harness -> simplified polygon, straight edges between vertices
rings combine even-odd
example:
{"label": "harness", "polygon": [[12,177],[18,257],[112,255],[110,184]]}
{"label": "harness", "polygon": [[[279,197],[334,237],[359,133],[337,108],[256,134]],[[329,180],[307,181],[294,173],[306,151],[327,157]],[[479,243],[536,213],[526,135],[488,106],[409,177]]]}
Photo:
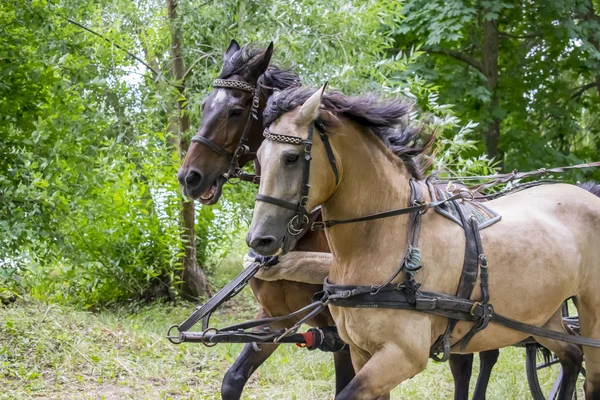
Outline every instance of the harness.
{"label": "harness", "polygon": [[260,93],[261,85],[258,81],[256,87],[252,85],[238,80],[222,79],[217,79],[213,81],[213,88],[222,88],[239,90],[253,94],[252,105],[246,121],[242,135],[239,140],[234,151],[230,152],[225,148],[229,145],[220,145],[203,136],[196,134],[191,140],[191,142],[201,143],[228,161],[229,165],[227,170],[222,176],[229,181],[235,178],[256,183],[258,178],[256,175],[246,174],[242,172],[238,165],[240,157],[246,154],[255,156],[255,153],[250,152],[248,144],[248,136],[254,120],[258,120],[258,111],[260,104]]}
{"label": "harness", "polygon": [[[265,128],[263,135],[268,140],[304,146],[303,173],[299,202],[295,203],[260,194],[256,196],[256,200],[273,204],[297,212],[288,223],[288,232],[293,235],[305,229],[320,230],[341,224],[360,222],[410,214],[408,229],[408,248],[404,258],[392,275],[382,285],[335,285],[325,279],[323,291],[317,294],[321,299],[302,309],[307,315],[277,339],[278,341],[290,334],[295,334],[301,323],[320,312],[329,305],[356,308],[385,308],[413,310],[449,318],[447,328],[430,349],[430,356],[436,360],[443,361],[448,360],[452,348],[459,346],[463,351],[473,336],[493,322],[529,334],[587,346],[600,347],[600,340],[570,335],[523,323],[495,313],[490,300],[488,281],[488,262],[483,249],[478,222],[473,216],[466,216],[462,203],[474,200],[474,192],[468,189],[460,189],[457,194],[438,201],[424,202],[419,184],[415,179],[410,179],[411,197],[408,207],[342,220],[329,220],[310,223],[306,207],[310,188],[309,181],[313,131],[317,123],[313,121],[308,128],[308,136],[305,141],[298,137],[274,133]],[[422,213],[449,202],[458,210],[466,240],[464,262],[456,296],[420,290],[420,284],[414,278],[421,266],[418,242]],[[459,321],[470,321],[474,324],[468,333],[451,346],[452,331]],[[324,129],[318,129],[337,183],[339,179],[334,155]],[[480,277],[481,299],[477,301],[470,299],[478,276]],[[405,279],[399,283],[391,283],[403,271]],[[251,326],[243,324],[234,327],[243,329]]]}

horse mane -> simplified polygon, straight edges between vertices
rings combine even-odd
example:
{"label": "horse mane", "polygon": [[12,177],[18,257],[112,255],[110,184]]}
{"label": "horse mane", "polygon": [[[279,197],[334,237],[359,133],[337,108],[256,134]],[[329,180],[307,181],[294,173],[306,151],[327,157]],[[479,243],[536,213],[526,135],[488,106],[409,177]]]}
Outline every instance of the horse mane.
{"label": "horse mane", "polygon": [[589,182],[579,183],[576,185],[587,191],[597,196],[598,197],[600,197],[600,184],[593,181],[587,181]]}
{"label": "horse mane", "polygon": [[[256,47],[251,43],[244,45],[229,58],[224,63],[219,79],[227,79],[234,75],[244,75],[245,72],[252,71],[262,60],[265,49]],[[300,86],[300,77],[294,72],[292,68],[282,69],[275,65],[271,64],[262,76],[261,85],[267,89],[276,90],[283,90],[287,88]]]}
{"label": "horse mane", "polygon": [[[402,161],[411,175],[420,180],[424,173],[431,165],[432,161],[428,156],[434,141],[435,135],[431,135],[424,143],[420,143],[423,126],[412,124],[408,121],[408,117],[415,109],[413,103],[405,99],[384,100],[373,94],[356,97],[345,96],[339,92],[331,92],[324,95],[322,101],[322,109],[336,115],[341,115],[365,128],[381,140],[390,151]],[[315,89],[294,87],[285,90],[270,98],[264,112],[264,122],[267,127],[283,114],[301,106],[314,93]],[[327,128],[325,120],[318,120],[319,124]]]}

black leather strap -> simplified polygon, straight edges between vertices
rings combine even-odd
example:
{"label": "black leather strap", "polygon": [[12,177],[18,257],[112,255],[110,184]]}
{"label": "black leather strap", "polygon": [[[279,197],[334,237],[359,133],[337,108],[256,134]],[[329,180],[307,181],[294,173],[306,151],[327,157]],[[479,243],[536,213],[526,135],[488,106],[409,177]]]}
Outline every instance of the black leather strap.
{"label": "black leather strap", "polygon": [[192,136],[191,142],[198,142],[203,144],[215,152],[228,160],[229,160],[233,157],[233,153],[229,152],[230,151],[225,150],[225,148],[220,146],[216,144],[210,140],[202,136],[198,135],[197,135],[193,137]]}
{"label": "black leather strap", "polygon": [[506,317],[494,312],[491,305],[465,299],[460,299],[454,296],[432,292],[417,290],[415,302],[409,301],[405,285],[389,285],[375,293],[372,286],[334,285],[326,279],[324,283],[324,294],[323,301],[334,306],[357,308],[383,308],[413,310],[463,321],[476,321],[489,316],[490,322],[532,335],[553,339],[576,344],[600,348],[600,340],[567,334],[528,324]]}
{"label": "black leather strap", "polygon": [[273,197],[260,194],[257,194],[255,197],[256,200],[276,205],[293,211],[297,211],[299,206],[298,204],[286,201],[276,198]]}

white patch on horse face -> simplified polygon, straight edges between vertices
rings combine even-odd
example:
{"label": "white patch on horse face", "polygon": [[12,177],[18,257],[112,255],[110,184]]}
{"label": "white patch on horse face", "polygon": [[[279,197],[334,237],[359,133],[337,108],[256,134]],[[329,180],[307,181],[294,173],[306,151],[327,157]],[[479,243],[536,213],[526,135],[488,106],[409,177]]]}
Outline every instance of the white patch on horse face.
{"label": "white patch on horse face", "polygon": [[227,97],[225,91],[223,90],[219,90],[216,94],[214,98],[212,106],[214,106],[213,107],[225,102]]}

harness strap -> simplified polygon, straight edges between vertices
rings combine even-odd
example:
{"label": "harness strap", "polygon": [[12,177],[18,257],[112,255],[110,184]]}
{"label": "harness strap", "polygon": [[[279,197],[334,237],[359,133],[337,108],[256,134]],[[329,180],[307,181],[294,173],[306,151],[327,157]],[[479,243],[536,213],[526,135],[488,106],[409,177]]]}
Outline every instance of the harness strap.
{"label": "harness strap", "polygon": [[215,152],[221,156],[229,160],[233,157],[233,153],[229,152],[230,151],[225,150],[225,148],[220,146],[216,144],[212,141],[202,136],[198,135],[197,135],[193,137],[192,136],[191,142],[196,142],[201,143],[207,146],[207,147]]}
{"label": "harness strap", "polygon": [[319,231],[329,228],[336,225],[360,222],[386,218],[413,213],[424,212],[429,209],[433,208],[448,202],[460,199],[464,199],[471,200],[472,196],[472,193],[460,192],[446,199],[433,202],[424,203],[419,205],[382,212],[345,220],[329,220],[313,223],[311,227],[312,230]]}
{"label": "harness strap", "polygon": [[327,156],[333,172],[334,173],[336,185],[339,183],[339,177],[336,159],[329,141],[329,139],[321,125],[318,125],[317,128],[321,139],[324,145]]}
{"label": "harness strap", "polygon": [[472,300],[462,299],[450,295],[418,290],[411,301],[412,295],[405,284],[391,284],[374,293],[371,286],[335,285],[330,283],[325,278],[323,302],[334,306],[356,308],[382,308],[412,310],[464,321],[477,322],[483,319],[487,319],[491,322],[531,335],[553,339],[575,344],[600,348],[600,340],[571,335],[524,323],[495,313],[491,305]]}
{"label": "harness strap", "polygon": [[283,208],[289,209],[293,211],[297,211],[299,206],[299,204],[286,201],[276,198],[273,197],[260,194],[255,195],[255,200],[273,204]]}

